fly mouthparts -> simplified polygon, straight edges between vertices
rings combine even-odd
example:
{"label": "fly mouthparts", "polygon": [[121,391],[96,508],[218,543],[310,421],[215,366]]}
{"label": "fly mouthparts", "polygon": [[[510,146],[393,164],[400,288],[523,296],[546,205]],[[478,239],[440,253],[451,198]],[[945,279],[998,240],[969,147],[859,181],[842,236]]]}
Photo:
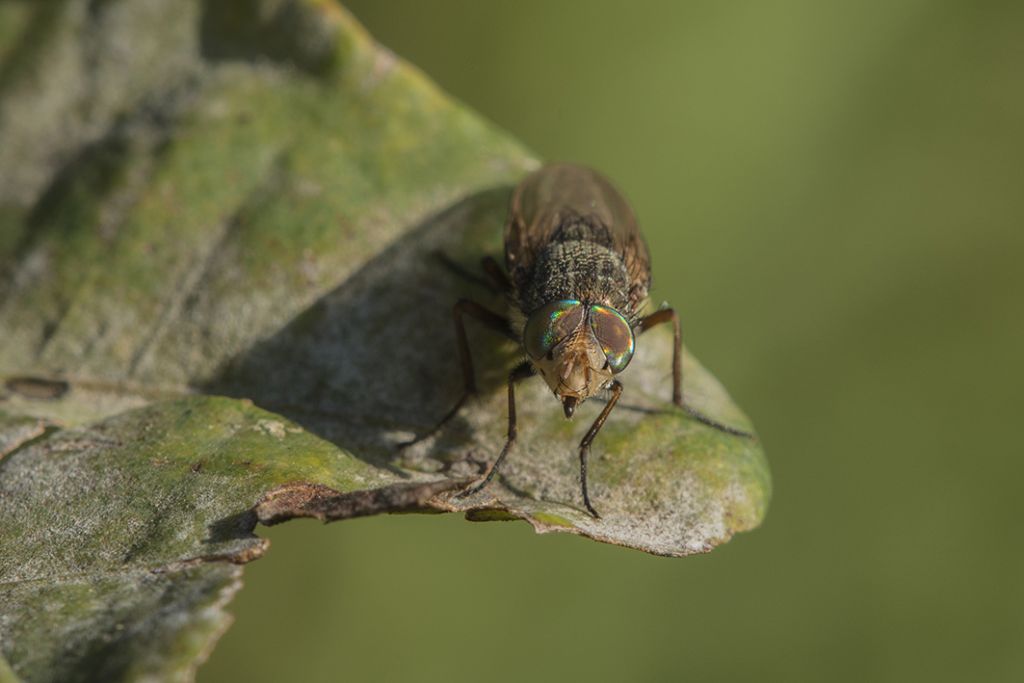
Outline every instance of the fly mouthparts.
{"label": "fly mouthparts", "polygon": [[578,403],[578,398],[571,396],[563,397],[563,408],[565,416],[567,419],[571,418]]}

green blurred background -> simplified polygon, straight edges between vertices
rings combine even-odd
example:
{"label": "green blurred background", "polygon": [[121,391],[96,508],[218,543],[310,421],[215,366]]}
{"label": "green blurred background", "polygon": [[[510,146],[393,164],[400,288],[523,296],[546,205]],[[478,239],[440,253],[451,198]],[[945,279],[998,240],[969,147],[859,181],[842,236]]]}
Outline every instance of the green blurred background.
{"label": "green blurred background", "polygon": [[656,293],[682,311],[687,342],[755,420],[772,464],[776,490],[766,524],[706,556],[667,560],[566,536],[535,536],[525,524],[472,524],[446,516],[391,516],[335,524],[293,523],[264,532],[274,549],[246,570],[246,587],[231,606],[238,619],[199,675],[200,681],[584,680],[591,681],[1019,681],[1024,680],[1024,548],[1020,526],[1024,457],[1020,436],[1024,190],[1024,4],[1012,2],[601,2],[359,0],[348,5],[380,40],[545,157],[591,163],[613,178],[633,201],[653,249]]}

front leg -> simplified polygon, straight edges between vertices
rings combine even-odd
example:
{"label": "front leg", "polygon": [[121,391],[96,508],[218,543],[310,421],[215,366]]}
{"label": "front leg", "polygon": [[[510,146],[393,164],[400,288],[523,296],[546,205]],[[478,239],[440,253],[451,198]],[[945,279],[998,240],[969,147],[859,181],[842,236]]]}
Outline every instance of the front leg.
{"label": "front leg", "polygon": [[459,299],[453,309],[453,318],[455,327],[457,347],[463,376],[465,392],[463,399],[467,395],[476,393],[475,374],[465,326],[464,316],[469,315],[477,319],[491,329],[501,333],[513,341],[518,341],[508,319],[495,313],[478,303],[467,299]]}
{"label": "front leg", "polygon": [[659,324],[669,322],[673,324],[674,337],[673,358],[673,403],[681,408],[690,416],[701,423],[726,433],[749,438],[755,438],[750,433],[724,424],[702,413],[684,402],[682,387],[683,378],[681,357],[682,347],[682,340],[681,327],[678,315],[673,308],[664,308],[643,318],[639,321],[638,328],[640,334]]}
{"label": "front leg", "polygon": [[614,380],[610,387],[612,395],[580,443],[579,450],[581,473],[581,486],[584,503],[586,508],[594,518],[600,518],[600,516],[591,504],[588,493],[587,464],[591,444],[606,420],[609,414],[618,401],[623,391],[623,386],[618,380]]}
{"label": "front leg", "polygon": [[525,361],[511,371],[508,378],[508,427],[506,443],[495,461],[488,469],[481,481],[459,493],[456,497],[461,498],[467,497],[480,491],[491,481],[498,471],[503,461],[514,445],[517,437],[517,422],[515,406],[515,394],[514,387],[516,382],[529,377],[536,373],[530,361]]}
{"label": "front leg", "polygon": [[508,319],[471,300],[460,298],[453,307],[453,318],[456,336],[456,343],[464,385],[463,393],[457,402],[441,419],[437,424],[426,433],[400,444],[401,448],[408,447],[425,439],[434,434],[457,414],[469,397],[477,392],[473,363],[465,327],[465,316],[468,315],[475,318],[491,329],[499,332],[513,340],[517,340]]}

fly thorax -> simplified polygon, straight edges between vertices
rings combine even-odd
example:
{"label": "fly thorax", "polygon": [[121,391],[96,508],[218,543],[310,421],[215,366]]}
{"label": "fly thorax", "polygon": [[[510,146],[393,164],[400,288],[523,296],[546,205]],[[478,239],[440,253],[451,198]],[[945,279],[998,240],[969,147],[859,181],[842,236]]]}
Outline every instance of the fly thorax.
{"label": "fly thorax", "polygon": [[592,241],[575,240],[550,244],[537,258],[530,277],[523,284],[518,293],[521,305],[525,311],[533,310],[553,300],[570,299],[604,303],[619,310],[629,311],[629,275],[621,257],[613,251]]}

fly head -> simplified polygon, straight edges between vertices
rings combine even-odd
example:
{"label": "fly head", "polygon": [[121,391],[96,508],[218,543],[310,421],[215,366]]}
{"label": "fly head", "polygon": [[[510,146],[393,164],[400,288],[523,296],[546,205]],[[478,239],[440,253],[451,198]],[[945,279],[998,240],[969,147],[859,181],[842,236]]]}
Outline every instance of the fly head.
{"label": "fly head", "polygon": [[568,299],[552,302],[533,312],[529,317],[524,328],[523,343],[530,360],[562,403],[566,418],[571,417],[577,405],[605,388],[619,372],[625,369],[632,357],[635,345],[634,333],[626,318],[613,308],[597,304],[587,304],[578,300]]}

